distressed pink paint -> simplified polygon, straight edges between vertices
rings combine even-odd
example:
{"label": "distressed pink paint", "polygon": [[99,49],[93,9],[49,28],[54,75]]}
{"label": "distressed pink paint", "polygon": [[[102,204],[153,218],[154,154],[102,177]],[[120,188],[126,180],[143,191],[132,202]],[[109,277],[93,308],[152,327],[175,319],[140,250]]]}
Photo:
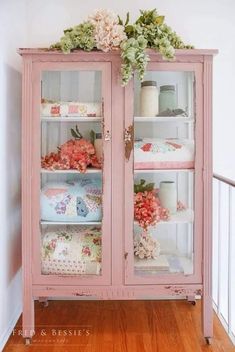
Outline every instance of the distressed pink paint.
{"label": "distressed pink paint", "polygon": [[[212,113],[211,103],[212,89],[212,56],[218,52],[214,50],[177,50],[175,62],[165,62],[158,53],[148,50],[151,60],[148,66],[149,70],[191,71],[195,73],[196,81],[196,108],[197,120],[195,133],[196,143],[195,174],[195,204],[194,271],[193,275],[185,276],[181,274],[156,276],[155,278],[134,276],[134,266],[132,253],[133,243],[133,151],[129,160],[125,160],[124,139],[124,130],[133,124],[133,83],[129,84],[125,89],[121,87],[119,73],[121,61],[119,50],[110,53],[77,51],[67,55],[57,51],[51,52],[41,49],[20,49],[19,53],[23,56],[23,95],[22,140],[22,202],[23,280],[24,289],[23,302],[23,325],[24,337],[30,337],[34,328],[34,300],[38,298],[43,299],[50,297],[82,297],[90,296],[100,299],[140,299],[167,296],[182,296],[193,297],[198,294],[203,296],[203,331],[205,337],[212,337],[211,263],[211,187],[212,165],[211,123]],[[102,95],[104,99],[104,132],[111,132],[111,141],[104,142],[105,163],[104,168],[104,200],[102,273],[101,277],[91,276],[51,276],[41,275],[40,250],[40,206],[39,202],[40,182],[40,91],[41,71],[46,70],[94,70],[102,70]]]}

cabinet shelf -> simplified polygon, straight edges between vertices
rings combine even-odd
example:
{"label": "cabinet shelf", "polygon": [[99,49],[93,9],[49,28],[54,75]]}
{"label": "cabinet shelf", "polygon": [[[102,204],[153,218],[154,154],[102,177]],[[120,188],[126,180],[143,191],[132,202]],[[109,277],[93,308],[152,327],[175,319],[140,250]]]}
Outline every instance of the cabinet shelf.
{"label": "cabinet shelf", "polygon": [[83,174],[81,175],[90,174],[100,174],[102,173],[102,169],[88,168],[85,173],[81,173],[80,171],[71,169],[72,170],[53,170],[41,169],[41,174],[54,174],[52,175],[59,174]]}
{"label": "cabinet shelf", "polygon": [[149,174],[155,173],[159,173],[170,172],[174,173],[178,172],[193,173],[196,171],[193,169],[174,169],[170,168],[172,169],[134,169],[134,173],[136,174],[151,173]]}
{"label": "cabinet shelf", "polygon": [[179,116],[165,116],[147,117],[135,116],[134,119],[135,122],[176,122],[193,123],[194,121],[195,120],[191,117]]}
{"label": "cabinet shelf", "polygon": [[49,117],[44,116],[42,117],[41,118],[41,122],[100,122],[102,121],[102,117],[82,117],[78,116],[68,117],[64,116],[60,117],[55,117],[47,116]]}
{"label": "cabinet shelf", "polygon": [[135,258],[135,273],[141,276],[152,275],[171,274],[182,273],[185,275],[191,275],[193,272],[193,267],[192,260],[186,257],[174,255],[164,255],[164,254],[154,259],[141,259]]}
{"label": "cabinet shelf", "polygon": [[165,225],[169,224],[192,223],[194,220],[194,213],[192,209],[188,209],[179,211],[175,214],[171,215],[169,220],[167,221],[162,221],[158,224],[165,224]]}
{"label": "cabinet shelf", "polygon": [[90,226],[100,225],[101,227],[102,223],[101,221],[87,222],[64,222],[60,221],[62,222],[56,221],[47,221],[41,220],[40,223],[42,225],[78,225],[82,226],[81,225],[85,226],[90,225],[88,226],[92,225]]}
{"label": "cabinet shelf", "polygon": [[[187,210],[182,210],[177,212],[177,213],[170,216],[169,220],[165,221],[161,221],[155,225],[150,227],[155,227],[160,225],[177,224],[192,223],[194,220],[194,213],[192,209],[185,209]],[[134,224],[138,226],[138,222],[135,221]]]}

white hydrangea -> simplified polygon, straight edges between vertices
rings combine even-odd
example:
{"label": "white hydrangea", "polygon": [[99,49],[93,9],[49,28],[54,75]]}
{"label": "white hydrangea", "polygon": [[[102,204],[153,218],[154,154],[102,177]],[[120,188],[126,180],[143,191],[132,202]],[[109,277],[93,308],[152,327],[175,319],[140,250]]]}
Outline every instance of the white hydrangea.
{"label": "white hydrangea", "polygon": [[149,234],[145,232],[144,233],[140,235],[135,237],[134,244],[134,254],[141,259],[150,259],[158,257],[160,254],[160,243],[156,240]]}

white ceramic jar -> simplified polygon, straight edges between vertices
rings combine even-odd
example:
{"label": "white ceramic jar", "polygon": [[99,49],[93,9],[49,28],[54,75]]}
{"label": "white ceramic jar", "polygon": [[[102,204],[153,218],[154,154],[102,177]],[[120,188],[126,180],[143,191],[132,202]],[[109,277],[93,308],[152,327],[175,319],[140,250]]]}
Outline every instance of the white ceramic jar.
{"label": "white ceramic jar", "polygon": [[169,210],[170,214],[175,214],[177,211],[177,192],[176,185],[174,181],[162,181],[161,183],[160,181],[159,197],[161,204],[163,207]]}
{"label": "white ceramic jar", "polygon": [[156,81],[145,81],[141,83],[140,104],[140,115],[146,117],[153,117],[157,115],[158,115],[159,111],[159,90],[158,90]]}
{"label": "white ceramic jar", "polygon": [[100,133],[96,133],[95,137],[94,146],[96,153],[97,158],[99,162],[102,162],[103,151],[102,134]]}

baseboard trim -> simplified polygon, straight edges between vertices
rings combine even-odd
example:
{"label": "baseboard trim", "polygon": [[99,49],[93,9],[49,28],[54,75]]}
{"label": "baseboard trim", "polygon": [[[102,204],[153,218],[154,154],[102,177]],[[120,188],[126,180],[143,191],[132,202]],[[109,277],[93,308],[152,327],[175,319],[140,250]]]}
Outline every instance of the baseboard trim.
{"label": "baseboard trim", "polygon": [[8,326],[0,337],[0,351],[3,351],[3,349],[5,346],[16,324],[22,312],[22,304],[20,304],[15,310],[13,316],[8,325]]}

